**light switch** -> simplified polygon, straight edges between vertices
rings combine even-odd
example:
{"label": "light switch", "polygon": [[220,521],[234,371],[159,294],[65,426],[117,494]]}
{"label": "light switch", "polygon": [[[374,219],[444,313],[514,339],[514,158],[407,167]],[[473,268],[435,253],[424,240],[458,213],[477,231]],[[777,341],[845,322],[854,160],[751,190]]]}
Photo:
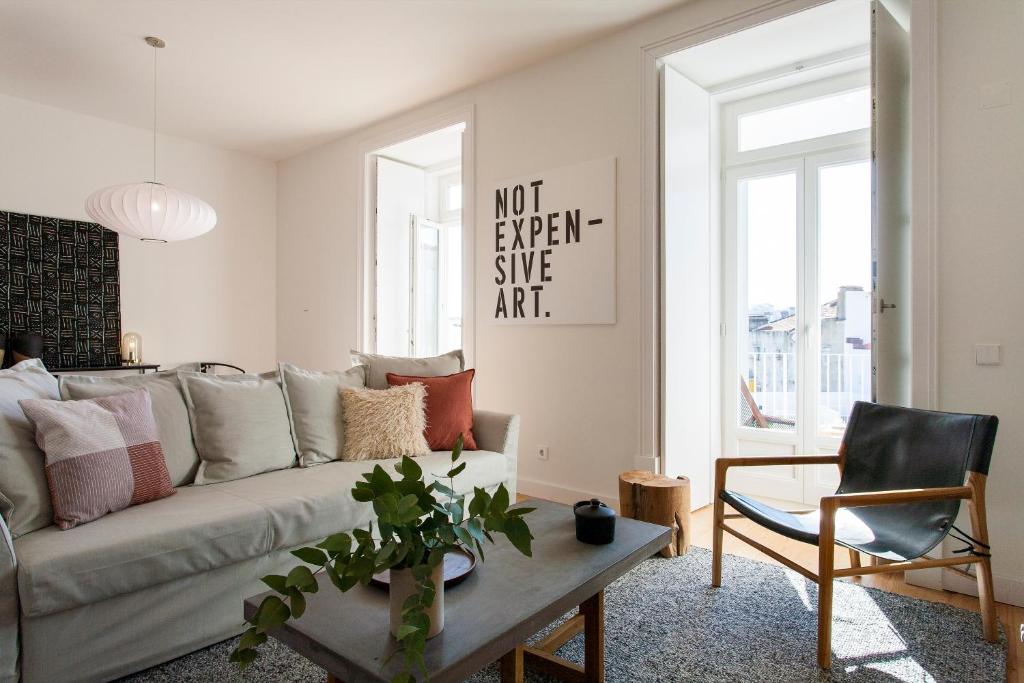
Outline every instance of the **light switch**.
{"label": "light switch", "polygon": [[975,344],[976,358],[976,364],[980,366],[983,365],[1001,365],[1001,346],[997,344]]}

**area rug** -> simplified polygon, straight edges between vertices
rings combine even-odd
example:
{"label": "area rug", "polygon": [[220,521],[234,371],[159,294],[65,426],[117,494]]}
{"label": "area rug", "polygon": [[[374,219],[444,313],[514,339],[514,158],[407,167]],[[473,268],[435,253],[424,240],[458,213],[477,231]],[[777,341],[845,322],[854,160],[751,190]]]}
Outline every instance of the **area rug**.
{"label": "area rug", "polygon": [[[788,569],[731,555],[725,556],[722,588],[710,589],[711,552],[695,547],[684,558],[650,558],[606,589],[606,680],[610,683],[655,683],[763,681],[808,682],[932,682],[1005,681],[1005,643],[991,645],[983,640],[979,615],[966,610],[889,593],[843,581],[835,584],[833,635],[833,666],[829,672],[819,671],[815,660],[817,586]],[[323,683],[325,672],[272,640],[261,648],[262,656],[243,676],[226,661],[235,641],[231,639],[122,680],[142,683],[231,681]],[[566,644],[557,654],[582,663],[582,634]],[[473,683],[495,683],[501,679],[494,664],[468,679]],[[551,679],[528,672],[526,681],[541,683]]]}

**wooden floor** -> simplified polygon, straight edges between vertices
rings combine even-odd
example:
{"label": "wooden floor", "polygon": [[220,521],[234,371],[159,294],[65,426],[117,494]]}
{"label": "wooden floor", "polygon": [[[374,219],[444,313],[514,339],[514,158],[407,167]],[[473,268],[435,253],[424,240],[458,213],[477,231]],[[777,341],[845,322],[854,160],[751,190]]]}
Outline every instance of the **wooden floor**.
{"label": "wooden floor", "polygon": [[[840,579],[904,595],[972,610],[978,612],[978,603],[975,598],[962,594],[913,586],[904,582],[902,572],[844,579]],[[1024,683],[1024,647],[1021,630],[1024,619],[1024,608],[997,602],[997,613],[1009,643],[1007,659],[1007,683]],[[785,538],[746,520],[729,520],[735,527],[753,539],[781,552],[785,556],[816,572],[817,547]],[[712,545],[712,507],[708,506],[692,513],[692,544],[710,549]],[[762,553],[725,533],[724,552],[774,564],[779,564]],[[848,553],[836,552],[837,567],[849,567]],[[977,637],[981,639],[980,628]]]}

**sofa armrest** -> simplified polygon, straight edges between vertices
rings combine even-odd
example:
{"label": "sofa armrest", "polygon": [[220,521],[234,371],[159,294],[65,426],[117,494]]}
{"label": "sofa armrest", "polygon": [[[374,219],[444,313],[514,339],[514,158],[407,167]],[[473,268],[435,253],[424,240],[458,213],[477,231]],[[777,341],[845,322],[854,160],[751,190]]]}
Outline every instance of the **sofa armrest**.
{"label": "sofa armrest", "polygon": [[16,683],[19,679],[19,656],[20,652],[19,633],[19,610],[17,576],[17,564],[12,536],[4,520],[0,516],[0,683]]}
{"label": "sofa armrest", "polygon": [[517,467],[517,456],[520,419],[518,415],[512,415],[476,410],[474,414],[473,434],[479,449],[503,453],[506,459],[508,476],[505,484],[513,503],[516,499]]}

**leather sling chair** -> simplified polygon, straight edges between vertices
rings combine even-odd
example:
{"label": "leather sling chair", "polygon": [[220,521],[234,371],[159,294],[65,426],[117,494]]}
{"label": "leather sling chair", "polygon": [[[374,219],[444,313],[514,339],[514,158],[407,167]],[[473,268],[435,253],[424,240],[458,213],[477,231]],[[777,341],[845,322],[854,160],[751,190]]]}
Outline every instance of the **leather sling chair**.
{"label": "leather sling chair", "polygon": [[[929,411],[859,402],[853,407],[838,455],[721,458],[716,461],[712,585],[721,586],[723,532],[729,533],[818,584],[817,660],[822,669],[831,666],[832,579],[836,578],[941,566],[972,576],[955,565],[975,564],[984,636],[990,643],[998,640],[985,508],[985,485],[998,424],[997,417]],[[836,464],[842,476],[836,494],[822,498],[818,510],[794,512],[776,508],[725,488],[729,468],[772,465],[815,465]],[[734,518],[747,518],[783,536],[819,546],[817,575],[725,523]],[[952,557],[930,558],[925,555],[951,533],[968,546]],[[961,500],[967,501],[972,529],[969,535],[954,526]],[[849,549],[851,568],[834,568],[835,545]],[[859,552],[871,556],[871,565],[861,566]],[[726,503],[738,514],[724,514]]]}

